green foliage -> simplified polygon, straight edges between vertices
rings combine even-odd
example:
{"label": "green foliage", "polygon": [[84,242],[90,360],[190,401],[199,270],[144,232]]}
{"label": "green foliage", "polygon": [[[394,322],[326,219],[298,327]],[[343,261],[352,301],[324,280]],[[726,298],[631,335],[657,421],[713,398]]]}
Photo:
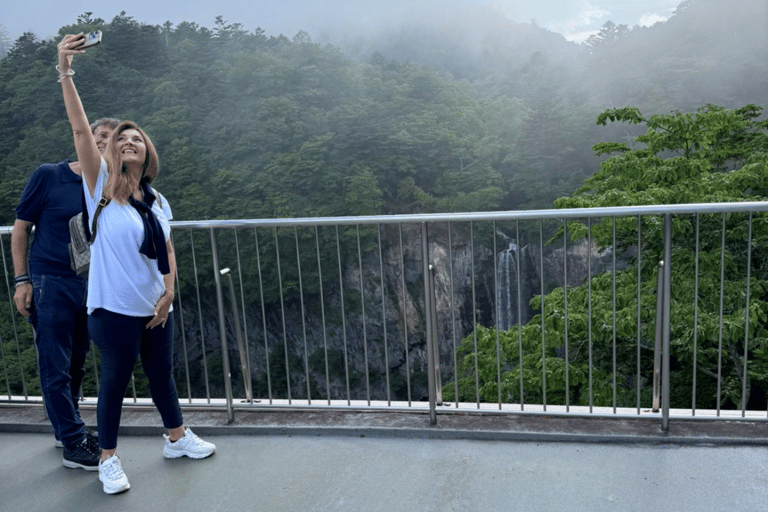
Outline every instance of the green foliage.
{"label": "green foliage", "polygon": [[[160,153],[161,170],[157,185],[173,207],[175,219],[370,215],[387,213],[442,212],[515,208],[527,202],[545,206],[556,196],[573,191],[588,171],[582,163],[579,173],[551,172],[564,160],[573,161],[573,149],[564,149],[556,159],[540,160],[547,147],[540,134],[558,132],[565,139],[568,127],[583,126],[595,108],[573,108],[559,100],[540,107],[520,98],[516,90],[500,94],[497,85],[462,81],[426,66],[398,62],[375,56],[366,63],[354,63],[332,46],[320,47],[303,31],[291,39],[265,36],[263,31],[246,32],[240,24],[217,18],[213,31],[189,22],[159,26],[144,24],[123,12],[108,22],[84,12],[73,25],[62,27],[60,33],[101,29],[105,42],[76,59],[77,86],[90,119],[107,116],[133,120],[145,128]],[[0,201],[1,222],[8,224],[26,178],[39,163],[74,156],[59,85],[52,79],[56,40],[38,41],[32,33],[23,35],[0,62],[0,177],[4,185]],[[540,167],[552,173],[548,183],[527,179]],[[531,73],[546,73],[546,59],[532,63]]]}
{"label": "green foliage", "polygon": [[[638,260],[626,270],[596,276],[587,284],[566,290],[559,288],[530,302],[539,313],[518,333],[517,326],[504,333],[482,327],[461,342],[459,377],[460,400],[499,402],[543,402],[551,404],[634,406],[639,398],[647,408],[652,382],[652,349],[655,340],[657,262],[663,258],[663,218],[645,216],[640,225],[643,240]],[[763,398],[768,387],[767,342],[768,293],[768,216],[761,214],[673,216],[670,315],[672,407],[741,407],[752,395]],[[637,108],[606,111],[597,121],[645,122],[647,132],[636,137],[639,149],[607,143],[596,145],[596,152],[620,149],[619,154],[608,158],[576,194],[555,201],[558,208],[764,200],[768,198],[766,124],[758,120],[760,109],[752,104],[733,111],[710,105],[691,113],[676,112],[644,118]],[[637,246],[637,218],[608,218],[592,224],[591,235],[601,247],[611,247],[618,252]],[[587,225],[572,221],[567,231],[574,240],[587,236]],[[696,396],[691,396],[694,374],[697,379]],[[744,352],[750,361],[744,375]],[[717,377],[722,378],[718,403]]]}

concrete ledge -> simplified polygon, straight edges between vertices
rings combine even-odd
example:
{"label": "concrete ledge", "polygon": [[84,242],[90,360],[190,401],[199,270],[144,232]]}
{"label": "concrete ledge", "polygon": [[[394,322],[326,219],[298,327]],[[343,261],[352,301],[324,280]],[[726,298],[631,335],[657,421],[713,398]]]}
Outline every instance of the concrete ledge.
{"label": "concrete ledge", "polygon": [[[487,440],[526,442],[628,443],[641,444],[706,445],[734,446],[739,445],[768,446],[768,424],[764,421],[744,421],[670,420],[669,432],[662,432],[659,419],[561,417],[557,416],[445,412],[438,415],[436,425],[429,425],[429,414],[425,411],[372,411],[241,409],[236,410],[234,422],[228,424],[226,410],[214,408],[183,408],[185,422],[201,435],[283,435],[442,439]],[[0,431],[36,433],[53,432],[41,405],[0,404]],[[156,434],[163,429],[159,415],[153,407],[124,406],[122,415],[120,435],[141,435]],[[96,426],[96,411],[93,405],[81,406],[81,415],[88,426]]]}

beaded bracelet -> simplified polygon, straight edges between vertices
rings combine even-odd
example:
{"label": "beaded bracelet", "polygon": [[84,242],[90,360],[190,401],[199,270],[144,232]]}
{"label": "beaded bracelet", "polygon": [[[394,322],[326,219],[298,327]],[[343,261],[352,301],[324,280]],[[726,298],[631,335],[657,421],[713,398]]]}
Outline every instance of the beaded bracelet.
{"label": "beaded bracelet", "polygon": [[27,284],[31,284],[31,279],[29,275],[27,274],[21,274],[23,275],[15,276],[14,280],[15,284],[15,288],[17,288],[22,285]]}

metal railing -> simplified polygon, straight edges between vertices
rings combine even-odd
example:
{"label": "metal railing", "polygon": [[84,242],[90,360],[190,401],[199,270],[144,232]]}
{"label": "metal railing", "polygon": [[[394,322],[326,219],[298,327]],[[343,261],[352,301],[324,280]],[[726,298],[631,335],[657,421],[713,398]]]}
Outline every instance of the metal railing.
{"label": "metal railing", "polygon": [[[428,411],[434,424],[438,414],[450,411],[659,418],[666,430],[670,418],[766,420],[768,408],[747,401],[750,390],[767,384],[749,373],[750,360],[765,343],[759,323],[765,299],[751,289],[765,278],[751,254],[762,248],[767,203],[739,203],[360,217],[171,222],[178,261],[175,346],[176,376],[182,406],[224,406],[231,421],[237,407],[272,407],[390,409],[408,408]],[[0,239],[8,296],[8,314],[0,325],[0,401],[38,401],[31,331],[12,305],[9,228],[0,228]],[[704,320],[701,286],[712,292],[712,268],[719,271],[719,301],[714,331],[708,315]],[[92,384],[86,384],[85,396],[96,396],[98,360],[94,350]],[[677,290],[692,288],[693,306],[679,304]],[[140,382],[132,387],[133,402],[147,402]],[[671,346],[676,352],[674,379],[670,380]],[[693,317],[676,318],[672,335],[672,316],[692,309]],[[658,273],[643,270],[661,260],[665,261]],[[680,395],[691,390],[690,404],[681,405]],[[734,343],[733,329],[742,329],[743,338]],[[661,413],[658,402],[657,376],[661,378]],[[733,405],[739,392],[733,382],[741,382],[741,402]],[[700,275],[700,259],[706,259],[706,275]],[[670,392],[678,401],[670,414]],[[702,240],[701,223],[706,222],[706,240]],[[239,371],[231,372],[233,356]],[[719,251],[719,266],[711,259]],[[631,319],[635,332],[626,332]],[[718,237],[710,227],[720,225]]]}

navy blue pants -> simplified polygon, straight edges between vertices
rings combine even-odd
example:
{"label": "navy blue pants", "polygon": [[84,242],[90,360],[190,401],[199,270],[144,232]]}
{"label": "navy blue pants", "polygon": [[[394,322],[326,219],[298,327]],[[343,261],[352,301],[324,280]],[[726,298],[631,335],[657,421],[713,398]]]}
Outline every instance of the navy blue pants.
{"label": "navy blue pants", "polygon": [[41,389],[47,413],[57,437],[67,446],[75,444],[85,435],[84,424],[79,415],[77,403],[83,378],[85,374],[84,367],[89,344],[85,303],[87,287],[86,280],[79,278],[68,278],[50,275],[32,275],[33,293],[33,306],[29,320],[35,329]]}
{"label": "navy blue pants", "polygon": [[88,328],[101,356],[101,378],[97,409],[100,448],[110,450],[117,448],[117,437],[123,400],[137,357],[141,355],[142,364],[150,386],[150,393],[166,428],[171,429],[182,426],[183,421],[172,371],[172,346],[173,318],[170,312],[165,327],[145,328],[153,317],[133,317],[111,312],[100,308],[93,311],[88,317]]}

